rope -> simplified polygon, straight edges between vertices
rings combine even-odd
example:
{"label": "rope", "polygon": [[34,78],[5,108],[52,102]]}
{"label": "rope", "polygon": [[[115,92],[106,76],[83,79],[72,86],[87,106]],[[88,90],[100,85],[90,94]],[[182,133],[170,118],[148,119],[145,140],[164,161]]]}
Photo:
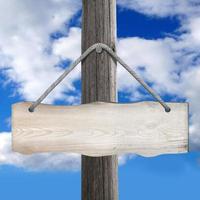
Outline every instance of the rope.
{"label": "rope", "polygon": [[67,68],[61,76],[51,85],[49,87],[33,104],[29,107],[29,111],[32,112],[34,112],[35,108],[44,100],[59,83],[76,67],[79,63],[85,59],[86,59],[95,49],[97,53],[101,53],[104,50],[114,59],[122,65],[138,82],[155,98],[164,108],[166,112],[170,112],[171,111],[170,107],[166,104],[156,92],[151,88],[137,75],[135,71],[130,68],[111,48],[106,45],[101,43],[97,43],[88,48],[75,62],[71,64],[69,68]]}

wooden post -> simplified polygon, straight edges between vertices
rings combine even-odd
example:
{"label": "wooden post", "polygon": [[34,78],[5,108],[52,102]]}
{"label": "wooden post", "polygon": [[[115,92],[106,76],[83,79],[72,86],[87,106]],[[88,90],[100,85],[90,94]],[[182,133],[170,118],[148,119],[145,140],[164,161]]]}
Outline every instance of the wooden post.
{"label": "wooden post", "polygon": [[[118,160],[117,156],[95,157],[82,156],[82,200],[118,200]],[[82,64],[82,103],[87,103],[96,101],[115,102],[116,100],[116,64],[104,51],[101,55],[94,52]],[[83,0],[82,29],[82,52],[83,52],[92,45],[98,42],[104,43],[111,47],[115,51],[116,29],[116,0]]]}

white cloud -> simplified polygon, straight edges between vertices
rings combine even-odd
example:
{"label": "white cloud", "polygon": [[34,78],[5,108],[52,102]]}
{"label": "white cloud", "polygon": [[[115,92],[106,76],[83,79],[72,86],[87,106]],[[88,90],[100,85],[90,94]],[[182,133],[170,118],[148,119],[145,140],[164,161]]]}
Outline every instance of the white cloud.
{"label": "white cloud", "polygon": [[[178,67],[173,58],[173,55],[167,43],[166,43],[161,40],[148,40],[140,38],[135,37],[131,38],[120,39],[118,43],[118,53],[123,60],[125,61],[135,70],[147,81],[151,82],[158,92],[161,90],[164,93],[168,92],[171,93],[176,92],[174,86],[177,81],[177,77],[175,73]],[[132,93],[136,91],[139,85],[134,82],[132,77],[127,75],[127,72],[120,67],[118,69],[119,73],[118,84],[120,91],[127,91]]]}
{"label": "white cloud", "polygon": [[191,35],[189,35],[193,38],[191,38],[193,41],[198,43],[199,45],[200,43],[200,28],[199,30],[200,24],[200,15],[198,18],[194,18],[190,19],[189,27],[188,28],[190,31]]}
{"label": "white cloud", "polygon": [[[73,16],[81,7],[80,0],[73,1],[69,0],[58,0],[38,1],[37,3],[33,0],[22,1],[16,0],[0,1],[0,25],[2,27],[0,34],[0,58],[2,58],[0,62],[0,68],[2,68],[10,81],[16,82],[18,87],[17,91],[23,97],[28,100],[35,100],[64,70],[57,66],[60,60],[58,56],[52,53],[52,42],[50,39],[50,34],[57,31],[63,32],[65,35],[67,32],[67,24]],[[76,71],[47,98],[46,102],[51,102],[56,99],[64,98],[64,92],[74,91],[75,89],[73,82],[80,77],[79,73]],[[71,32],[68,35],[69,41],[71,37]]]}
{"label": "white cloud", "polygon": [[152,0],[154,1],[146,0],[118,0],[118,4],[123,7],[125,8],[132,9],[136,11],[147,15],[154,16],[162,17],[180,15],[178,16],[185,15],[195,15],[199,13],[200,3],[199,5],[199,0],[166,0],[168,1],[160,0]]}
{"label": "white cloud", "polygon": [[191,149],[194,150],[199,150],[200,148],[200,107],[199,103],[200,95],[200,78],[199,80],[200,74],[200,63],[198,66],[189,68],[187,71],[183,72],[182,77],[182,92],[185,96],[190,104],[190,111],[191,115],[190,124],[190,135],[191,141],[190,139],[191,145]]}
{"label": "white cloud", "polygon": [[54,42],[53,49],[54,54],[57,55],[63,59],[69,58],[67,59],[73,60],[77,59],[81,54],[81,29],[76,27],[74,27],[70,29],[69,33],[70,37],[63,37]]}
{"label": "white cloud", "polygon": [[118,157],[118,159],[119,165],[123,165],[127,164],[128,160],[134,159],[136,156],[135,154],[124,154],[126,155],[122,155]]}

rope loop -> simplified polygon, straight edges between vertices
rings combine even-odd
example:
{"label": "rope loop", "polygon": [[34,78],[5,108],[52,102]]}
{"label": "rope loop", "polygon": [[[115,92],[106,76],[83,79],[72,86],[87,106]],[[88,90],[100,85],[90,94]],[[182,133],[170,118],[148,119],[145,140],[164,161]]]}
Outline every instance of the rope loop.
{"label": "rope loop", "polygon": [[60,82],[76,67],[79,63],[85,59],[95,50],[98,54],[102,53],[103,50],[107,52],[110,56],[123,66],[142,86],[162,105],[164,107],[165,111],[165,112],[169,112],[172,110],[170,108],[155,91],[150,87],[149,87],[147,83],[138,76],[136,72],[132,69],[107,45],[102,43],[96,43],[90,47],[76,60],[71,64],[69,68],[67,68],[64,72],[56,81],[52,83],[46,91],[29,107],[29,111],[32,112],[34,112],[35,108],[45,99]]}

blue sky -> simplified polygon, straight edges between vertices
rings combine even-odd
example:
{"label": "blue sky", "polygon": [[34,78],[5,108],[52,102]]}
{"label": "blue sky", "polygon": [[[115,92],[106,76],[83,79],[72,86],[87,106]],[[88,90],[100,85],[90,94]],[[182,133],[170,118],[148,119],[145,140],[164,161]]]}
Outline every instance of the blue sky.
{"label": "blue sky", "polygon": [[[125,60],[147,81],[159,92],[166,101],[186,101],[190,103],[190,144],[191,152],[187,154],[175,155],[166,155],[150,158],[146,158],[139,156],[127,156],[120,157],[119,176],[119,196],[121,200],[130,200],[134,199],[143,200],[149,199],[155,200],[198,199],[198,186],[200,182],[200,156],[198,152],[200,141],[199,129],[200,111],[199,103],[200,93],[200,52],[200,16],[198,12],[200,6],[198,0],[180,1],[170,0],[166,3],[161,0],[152,1],[144,0],[126,0],[118,2],[117,13],[118,39],[117,44],[118,54]],[[80,199],[80,159],[78,155],[70,154],[52,154],[25,156],[14,153],[10,150],[11,140],[10,133],[11,129],[10,122],[12,104],[16,102],[36,99],[47,86],[80,54],[81,14],[81,5],[79,1],[59,1],[49,0],[45,2],[40,2],[36,5],[33,0],[20,2],[16,0],[12,2],[8,0],[8,3],[0,2],[0,10],[3,16],[0,20],[1,31],[0,36],[0,167],[0,178],[1,198],[5,200],[18,199],[22,200],[29,199],[47,199],[51,200],[58,199],[71,199],[76,200]],[[80,68],[78,68],[47,99],[45,103],[64,104],[80,104]],[[119,102],[127,102],[151,99],[128,74],[119,68],[118,75]],[[15,13],[20,13],[16,18]]]}

